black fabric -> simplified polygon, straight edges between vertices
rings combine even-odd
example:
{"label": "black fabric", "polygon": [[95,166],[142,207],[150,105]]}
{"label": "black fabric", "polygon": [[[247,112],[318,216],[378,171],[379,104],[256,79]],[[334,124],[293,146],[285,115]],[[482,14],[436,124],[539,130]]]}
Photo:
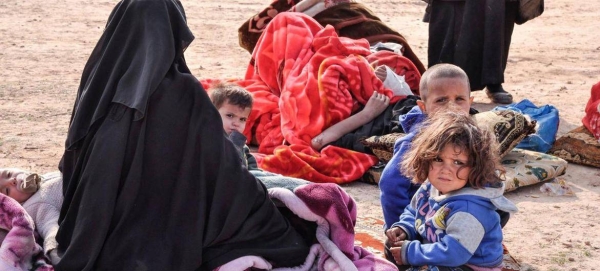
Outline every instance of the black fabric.
{"label": "black fabric", "polygon": [[228,138],[229,138],[236,148],[242,161],[243,166],[248,170],[261,170],[258,165],[256,158],[252,155],[249,147],[245,143],[248,139],[241,133],[236,131],[232,131]]}
{"label": "black fabric", "polygon": [[[182,56],[183,50],[176,49],[186,48],[194,38],[186,24],[184,12],[181,6],[172,1],[138,1],[147,3],[141,5],[134,1],[121,1],[112,11],[103,34],[91,54],[90,59],[84,68],[67,138],[66,145],[70,149],[87,134],[92,125],[107,114],[110,103],[118,103],[137,110],[135,119],[139,120],[144,116],[149,98],[167,72],[173,60]],[[138,20],[135,16],[150,18],[156,18],[156,20]],[[149,37],[153,36],[154,40],[150,41]]]}
{"label": "black fabric", "polygon": [[410,95],[404,99],[395,104],[392,116],[390,133],[405,133],[400,123],[400,116],[406,114],[415,106],[417,106],[417,100],[421,100],[420,96]]}
{"label": "black fabric", "polygon": [[210,270],[241,256],[250,255],[261,256],[279,266],[294,266],[304,262],[310,248],[269,199],[265,186],[243,168],[235,147],[222,133],[214,133],[223,129],[219,114],[195,77],[191,75],[182,54],[193,37],[186,24],[182,6],[179,2],[170,0],[123,0],[112,12],[106,29],[86,65],[75,105],[64,154],[59,167],[63,175],[65,200],[61,210],[57,240],[63,257],[55,270]]}
{"label": "black fabric", "polygon": [[510,218],[510,213],[498,209],[495,211],[499,214],[500,218],[500,224],[502,228],[506,225]]}
{"label": "black fabric", "polygon": [[480,90],[489,84],[500,84],[504,82],[504,75],[513,31],[518,9],[518,2],[510,2],[495,0],[478,0],[448,1],[432,0],[429,7],[430,15],[429,23],[428,62],[429,67],[439,63],[452,63],[462,68],[469,77],[472,90]]}
{"label": "black fabric", "polygon": [[[236,131],[232,131],[228,138],[233,144],[237,151],[240,159],[243,166],[248,169],[248,162],[246,156],[246,151],[247,147],[245,143],[247,139],[242,133]],[[227,136],[226,132],[224,135]]]}

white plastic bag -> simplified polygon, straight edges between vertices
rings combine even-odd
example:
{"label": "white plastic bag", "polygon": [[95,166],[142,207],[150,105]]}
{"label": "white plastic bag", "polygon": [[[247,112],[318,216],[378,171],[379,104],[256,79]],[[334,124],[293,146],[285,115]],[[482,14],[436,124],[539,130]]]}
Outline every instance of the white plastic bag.
{"label": "white plastic bag", "polygon": [[561,180],[544,183],[540,188],[540,191],[545,194],[553,196],[574,196],[574,193],[572,189],[567,185],[565,181],[561,179]]}

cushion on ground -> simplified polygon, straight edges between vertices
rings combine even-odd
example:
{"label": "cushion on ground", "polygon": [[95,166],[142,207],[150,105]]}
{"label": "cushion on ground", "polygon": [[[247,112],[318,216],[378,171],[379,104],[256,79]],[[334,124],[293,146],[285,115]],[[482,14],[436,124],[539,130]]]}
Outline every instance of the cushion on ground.
{"label": "cushion on ground", "polygon": [[595,167],[600,168],[600,144],[585,126],[582,126],[570,131],[556,140],[549,152],[551,154],[559,157],[573,163]]}
{"label": "cushion on ground", "polygon": [[[529,121],[523,114],[510,110],[501,110],[497,111],[489,111],[483,112],[473,115],[478,125],[490,129],[495,134],[500,146],[500,152],[502,157],[515,147],[521,140],[531,133],[535,132],[535,121]],[[381,162],[387,163],[392,158],[395,141],[406,134],[400,133],[392,133],[380,136],[373,136],[361,140],[361,143],[372,150],[373,154],[377,156]]]}
{"label": "cushion on ground", "polygon": [[405,135],[406,134],[400,133],[391,133],[386,135],[378,136],[370,136],[372,137],[362,139],[360,142],[372,151],[374,155],[376,155],[381,162],[386,163],[392,158],[394,145],[397,139]]}
{"label": "cushion on ground", "polygon": [[519,149],[515,148],[502,158],[502,164],[506,170],[505,177],[505,192],[509,192],[518,188],[549,180],[564,174],[568,164],[564,159],[551,155],[532,151]]}
{"label": "cushion on ground", "polygon": [[383,170],[385,166],[385,164],[380,162],[380,163],[372,167],[368,170],[363,175],[358,181],[370,184],[378,185]]}
{"label": "cushion on ground", "polygon": [[485,127],[491,130],[495,135],[499,143],[501,158],[511,150],[528,135],[535,132],[535,121],[531,121],[524,115],[518,112],[510,110],[501,110],[497,111],[489,111],[483,112],[473,115],[473,117],[480,127]]}

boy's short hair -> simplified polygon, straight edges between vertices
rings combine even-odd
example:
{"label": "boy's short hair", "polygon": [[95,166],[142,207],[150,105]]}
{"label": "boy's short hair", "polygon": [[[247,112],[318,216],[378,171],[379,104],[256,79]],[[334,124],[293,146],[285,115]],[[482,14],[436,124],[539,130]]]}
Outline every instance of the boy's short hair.
{"label": "boy's short hair", "polygon": [[428,84],[430,80],[438,79],[443,78],[457,78],[464,79],[466,82],[470,93],[470,84],[468,76],[461,68],[455,65],[446,63],[441,63],[433,66],[426,70],[423,74],[420,81],[419,90],[421,97],[421,99],[425,100],[428,92]]}
{"label": "boy's short hair", "polygon": [[230,83],[217,83],[209,89],[210,98],[214,106],[218,109],[226,102],[233,105],[238,106],[242,108],[252,108],[253,103],[253,99],[251,94],[247,90],[240,86],[236,84]]}

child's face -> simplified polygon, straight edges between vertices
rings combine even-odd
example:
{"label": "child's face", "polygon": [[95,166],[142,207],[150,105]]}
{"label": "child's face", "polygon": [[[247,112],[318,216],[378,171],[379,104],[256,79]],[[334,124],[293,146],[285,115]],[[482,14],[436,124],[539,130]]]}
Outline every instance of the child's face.
{"label": "child's face", "polygon": [[431,115],[442,109],[456,111],[460,111],[468,114],[473,97],[470,97],[470,92],[468,84],[463,78],[437,78],[430,81],[428,85],[428,91],[424,101],[417,101],[418,105],[424,113]]}
{"label": "child's face", "polygon": [[236,105],[232,105],[227,100],[218,110],[223,122],[223,127],[228,136],[233,131],[237,131],[243,134],[246,124],[246,122],[251,111],[251,108],[249,107],[244,108]]}
{"label": "child's face", "polygon": [[16,200],[17,202],[22,203],[31,197],[34,193],[30,192],[26,192],[22,191],[22,187],[23,182],[27,176],[26,172],[22,170],[14,169],[5,169],[0,171],[0,193],[4,194]]}
{"label": "child's face", "polygon": [[467,167],[469,157],[463,149],[451,143],[446,145],[439,155],[431,163],[428,179],[431,184],[439,191],[443,194],[463,188],[466,185],[468,176],[471,170],[471,167]]}

